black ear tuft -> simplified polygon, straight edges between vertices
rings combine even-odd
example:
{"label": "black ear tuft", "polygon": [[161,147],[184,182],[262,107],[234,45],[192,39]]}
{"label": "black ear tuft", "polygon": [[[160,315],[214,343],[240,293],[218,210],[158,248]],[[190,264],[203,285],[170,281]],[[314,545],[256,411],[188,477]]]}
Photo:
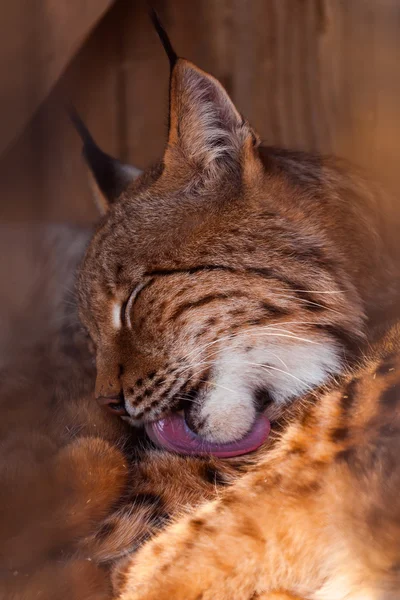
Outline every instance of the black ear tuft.
{"label": "black ear tuft", "polygon": [[175,64],[178,59],[178,57],[165,30],[162,25],[158,15],[154,8],[151,7],[149,10],[151,19],[155,29],[157,33],[164,48],[169,60],[171,71]]}
{"label": "black ear tuft", "polygon": [[104,152],[97,145],[85,124],[73,106],[69,106],[68,112],[72,122],[76,129],[83,143],[83,154],[97,185],[100,192],[104,198],[102,206],[107,203],[111,203],[119,197],[120,195],[137,176],[140,175],[140,171],[134,167],[123,163]]}

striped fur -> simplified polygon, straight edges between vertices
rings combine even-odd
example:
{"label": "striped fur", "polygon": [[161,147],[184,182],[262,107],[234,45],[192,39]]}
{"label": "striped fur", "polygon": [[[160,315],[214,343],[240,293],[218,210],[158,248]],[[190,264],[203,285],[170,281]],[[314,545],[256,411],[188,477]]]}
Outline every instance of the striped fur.
{"label": "striped fur", "polygon": [[[398,331],[387,341],[381,335],[398,316],[398,214],[378,189],[340,161],[260,146],[257,137],[217,81],[187,61],[177,58],[172,67],[169,141],[162,162],[134,181],[108,210],[89,244],[78,281],[81,317],[96,347],[96,396],[111,402],[125,421],[137,426],[183,408],[191,427],[208,440],[222,442],[240,439],[251,427],[258,411],[265,411],[280,433],[253,457],[254,467],[216,500],[183,517],[138,552],[117,566],[113,582],[122,600],[175,598],[213,600],[296,597],[323,600],[394,598],[399,585],[398,504],[395,497],[399,479],[395,458],[398,447],[398,426],[391,423],[397,412],[399,381],[387,373],[381,382],[376,375],[383,367],[380,351],[397,352]],[[124,512],[87,543],[106,538],[117,556],[135,549],[146,536]],[[155,516],[157,525],[167,522],[165,507],[152,492],[160,484],[154,480],[133,506],[155,532],[147,517]],[[175,510],[183,505],[187,487],[180,485],[180,471],[172,494]],[[202,499],[202,479],[196,480],[194,504]],[[176,467],[185,459],[169,459]],[[370,350],[376,339],[380,350]]]}
{"label": "striped fur", "polygon": [[[0,238],[1,317],[0,338],[1,396],[0,597],[6,599],[97,600],[151,598],[276,600],[289,599],[398,599],[399,582],[399,330],[381,335],[395,315],[391,308],[397,285],[396,256],[391,246],[398,236],[397,218],[377,191],[337,162],[259,146],[257,136],[236,110],[220,85],[189,63],[176,58],[171,89],[171,129],[163,163],[143,174],[107,212],[88,248],[79,283],[82,316],[97,347],[98,391],[125,391],[130,409],[151,419],[184,398],[194,427],[206,415],[203,432],[214,437],[241,434],[239,427],[253,411],[266,407],[275,423],[269,443],[251,456],[230,461],[180,457],[150,449],[140,432],[105,414],[93,397],[95,370],[86,337],[78,322],[72,288],[74,267],[87,241],[87,232],[65,227],[2,226]],[[238,420],[232,410],[221,428],[219,411],[230,402],[242,411]],[[329,384],[296,399],[295,394],[327,377]],[[235,377],[233,395],[212,393]],[[128,177],[111,179],[110,195],[116,194]],[[173,524],[132,556],[132,552],[172,520]],[[331,380],[330,375],[345,368],[352,372]]]}
{"label": "striped fur", "polygon": [[[15,263],[29,236],[3,235],[3,282],[23,271],[16,303],[14,286],[4,286],[2,301],[12,316],[2,330],[2,483],[1,513],[2,597],[95,600],[153,598],[276,600],[397,598],[399,585],[398,420],[399,387],[398,330],[382,336],[396,312],[391,310],[397,293],[396,217],[378,191],[336,161],[262,147],[246,122],[238,124],[236,109],[229,116],[224,145],[208,131],[198,137],[206,147],[187,146],[191,131],[216,122],[223,128],[230,104],[219,85],[198,70],[189,77],[205,86],[209,111],[218,102],[217,114],[205,122],[202,109],[185,112],[185,86],[172,87],[170,137],[163,163],[143,174],[106,213],[90,243],[79,275],[80,312],[97,350],[97,394],[124,396],[133,423],[156,417],[183,403],[193,426],[212,439],[240,436],[258,410],[267,410],[273,421],[273,434],[265,446],[249,457],[228,461],[181,457],[150,450],[140,433],[107,416],[93,400],[94,368],[70,298],[61,303],[63,285],[70,285],[71,270],[68,255],[63,266],[58,262],[66,243],[43,248],[50,241],[39,233],[39,254],[28,249],[25,261]],[[74,263],[87,234],[67,245]],[[44,256],[52,258],[38,287],[35,273]],[[143,543],[173,519],[174,523],[132,556]],[[196,68],[180,60],[180,72]],[[180,137],[183,121],[187,138]],[[205,97],[191,94],[191,102]]]}
{"label": "striped fur", "polygon": [[117,597],[123,600],[167,600],[237,600],[291,598],[314,600],[396,600],[400,595],[400,502],[398,496],[400,481],[400,328],[397,324],[376,346],[370,348],[368,355],[351,377],[346,377],[341,384],[295,403],[287,414],[282,431],[277,431],[248,473],[220,494],[218,499],[179,519],[119,568]]}
{"label": "striped fur", "polygon": [[[332,515],[331,526],[336,528],[326,544],[329,556],[334,555],[333,541],[356,548],[357,556],[345,554],[345,571],[331,583],[326,579],[325,598],[338,598],[337,586],[362,566],[361,579],[381,581],[386,593],[374,597],[390,598],[391,585],[397,593],[398,489],[398,390],[399,386],[398,329],[370,349],[364,365],[335,389],[312,395],[296,404],[275,425],[270,444],[250,456],[229,461],[180,457],[149,449],[118,420],[107,417],[95,402],[91,390],[94,383],[90,357],[69,294],[64,298],[65,286],[70,287],[73,266],[84,245],[87,233],[59,229],[48,235],[41,230],[34,234],[25,228],[3,231],[4,259],[0,266],[4,278],[17,270],[24,276],[17,282],[20,307],[13,296],[2,295],[2,310],[13,317],[9,338],[3,340],[2,360],[6,361],[2,384],[2,462],[1,533],[2,572],[1,597],[31,598],[35,593],[53,599],[91,600],[135,597],[132,588],[144,575],[132,552],[171,520],[208,500],[239,494],[230,515],[241,514],[240,504],[248,505],[251,518],[262,524],[251,503],[256,485],[247,486],[243,474],[259,463],[257,479],[268,480],[265,507],[273,491],[284,515],[289,501],[293,516],[289,524],[275,514],[267,522],[267,539],[272,539],[272,524],[282,522],[279,545],[284,559],[278,593],[239,593],[250,600],[290,600],[302,598],[299,592],[287,595],[284,590],[299,590],[299,580],[305,572],[321,574],[321,564],[286,562],[292,539],[298,539],[306,547],[321,544],[321,558],[327,555],[324,536],[306,520],[311,502],[328,502],[325,514]],[[188,531],[182,521],[183,534],[203,538],[218,552],[217,539],[195,515]],[[169,573],[163,581],[167,591],[177,575],[185,578],[175,589],[197,580],[186,573],[191,563],[190,544],[185,544],[185,569]],[[227,548],[247,547],[247,539],[236,539],[236,529],[234,543],[222,546],[225,557]],[[39,295],[36,278],[46,255],[52,261],[41,274]],[[161,569],[163,559],[149,546],[150,560]],[[195,559],[200,572],[213,574],[209,565]],[[167,538],[163,545],[167,554],[176,542]],[[363,589],[357,597],[373,597],[371,590]],[[342,533],[360,534],[350,540],[339,538]],[[12,335],[19,325],[25,336]],[[314,581],[309,582],[309,590],[319,588]],[[110,573],[115,591],[111,592]]]}
{"label": "striped fur", "polygon": [[[117,397],[116,403],[132,426],[159,418],[175,408],[185,407],[192,426],[203,436],[217,442],[237,440],[250,429],[257,409],[255,398],[263,388],[271,401],[267,415],[275,419],[292,399],[337,377],[353,364],[365,344],[366,334],[386,313],[398,291],[397,252],[394,246],[397,225],[386,196],[338,161],[258,146],[250,126],[242,119],[218,81],[180,58],[173,69],[171,83],[171,122],[169,142],[161,165],[139,177],[108,209],[89,245],[78,282],[82,318],[97,348],[97,397]],[[225,136],[213,134],[214,119]]]}

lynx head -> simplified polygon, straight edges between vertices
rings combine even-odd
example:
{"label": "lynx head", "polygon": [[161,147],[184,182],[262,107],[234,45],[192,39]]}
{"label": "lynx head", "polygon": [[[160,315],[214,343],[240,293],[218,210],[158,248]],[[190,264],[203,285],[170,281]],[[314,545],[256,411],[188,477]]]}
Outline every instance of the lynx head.
{"label": "lynx head", "polygon": [[175,55],[165,34],[157,25],[171,61],[169,133],[165,153],[160,163],[141,174],[101,152],[81,123],[85,153],[102,199],[103,215],[88,248],[78,280],[81,317],[96,347],[97,378],[96,393],[98,400],[136,426],[160,418],[171,411],[183,408],[190,427],[209,440],[224,442],[239,439],[250,429],[258,411],[268,411],[270,418],[278,415],[283,405],[342,370],[353,340],[361,337],[363,313],[359,295],[351,283],[341,253],[327,235],[329,215],[321,219],[324,171],[331,172],[320,160],[260,147],[258,135],[238,111],[219,81],[190,62]]}

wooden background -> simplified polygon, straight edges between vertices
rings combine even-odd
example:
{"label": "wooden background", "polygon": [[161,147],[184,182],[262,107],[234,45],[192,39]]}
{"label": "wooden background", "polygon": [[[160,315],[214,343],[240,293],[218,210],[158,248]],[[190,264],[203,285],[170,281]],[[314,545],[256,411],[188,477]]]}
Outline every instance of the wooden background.
{"label": "wooden background", "polygon": [[[1,19],[0,76],[3,99],[0,103],[0,216],[2,220],[51,220],[90,223],[96,218],[80,153],[79,142],[65,115],[64,104],[72,99],[87,122],[95,137],[105,150],[143,168],[161,155],[165,141],[168,73],[167,61],[149,21],[145,1],[132,0],[30,0],[31,11],[19,10],[27,4],[26,0],[15,0],[0,9],[7,14]],[[189,58],[221,80],[237,105],[268,143],[342,155],[368,168],[397,194],[400,185],[400,1],[393,0],[154,0],[153,4],[159,12],[178,53]]]}

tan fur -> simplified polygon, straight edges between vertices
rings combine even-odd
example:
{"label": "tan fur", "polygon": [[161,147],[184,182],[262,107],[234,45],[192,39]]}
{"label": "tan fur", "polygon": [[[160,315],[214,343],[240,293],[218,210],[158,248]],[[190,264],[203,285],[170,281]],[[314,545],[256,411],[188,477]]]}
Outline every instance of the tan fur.
{"label": "tan fur", "polygon": [[397,326],[361,370],[339,387],[295,407],[289,424],[256,466],[218,499],[179,521],[141,550],[127,567],[120,600],[175,598],[188,600],[197,598],[218,600],[247,599],[262,591],[265,598],[273,598],[272,591],[285,589],[302,598],[341,600],[347,598],[368,599],[398,598],[400,586],[400,503],[397,498],[400,479],[398,460],[400,448],[400,330]]}
{"label": "tan fur", "polygon": [[[102,219],[87,251],[79,279],[81,316],[96,346],[97,398],[123,397],[131,424],[135,425],[164,416],[194,389],[202,388],[198,404],[188,408],[193,426],[204,436],[219,442],[239,438],[251,427],[245,418],[254,405],[251,395],[256,386],[272,390],[276,397],[269,415],[274,417],[286,401],[342,372],[353,361],[362,348],[368,328],[386,313],[398,290],[395,241],[396,216],[384,195],[339,161],[261,147],[249,126],[239,116],[221,85],[186,61],[179,60],[171,77],[171,133],[162,164],[134,182]],[[227,431],[223,432],[206,406],[220,404],[214,386],[227,386],[215,373],[228,371],[222,361],[233,352],[244,355],[249,347],[261,352],[247,360],[272,364],[268,380],[265,369],[246,374],[247,397],[233,399],[235,406],[223,416]],[[293,383],[305,378],[299,361],[307,352],[293,343],[301,338],[311,351],[314,343],[331,356],[311,355],[306,361],[315,366],[302,390]],[[288,353],[293,389],[288,391],[271,374],[283,365],[270,354]]]}
{"label": "tan fur", "polygon": [[[113,581],[116,590],[136,582],[138,573],[130,556],[120,559],[161,526],[160,517],[186,510],[217,495],[224,497],[229,491],[217,490],[213,483],[232,482],[246,465],[244,461],[208,461],[178,457],[160,452],[149,452],[139,455],[128,471],[132,474],[121,499],[120,484],[125,480],[126,450],[122,456],[110,443],[123,449],[124,425],[116,419],[108,418],[97,406],[91,394],[82,396],[81,387],[92,386],[90,358],[85,347],[85,339],[75,326],[73,306],[62,299],[71,285],[72,268],[81,250],[87,234],[70,231],[53,232],[49,237],[41,230],[36,233],[18,229],[3,233],[2,239],[8,249],[8,259],[2,263],[2,275],[11,274],[18,265],[21,277],[17,277],[18,295],[11,295],[8,306],[4,295],[2,308],[27,332],[32,318],[36,326],[28,339],[3,340],[9,351],[8,362],[7,392],[2,388],[3,425],[2,506],[2,564],[8,571],[2,575],[1,597],[30,600],[36,593],[52,600],[67,597],[82,600],[112,598],[109,577],[110,566],[119,558],[113,570]],[[375,375],[375,359],[373,355],[367,365],[360,388],[349,406],[360,430],[364,417],[372,418],[385,389],[389,389],[399,379],[394,359],[385,360],[395,343],[389,339],[380,362],[382,373]],[[313,424],[311,412],[308,426],[313,434],[292,429],[293,440],[286,434],[281,451],[290,454],[293,450],[292,465],[287,462],[289,476],[294,468],[296,477],[290,477],[289,485],[301,485],[296,464],[296,455],[304,463],[309,489],[301,491],[301,499],[315,492],[309,478],[332,468],[324,455],[325,466],[316,462],[317,473],[307,467],[306,453],[312,451],[313,461],[319,450],[314,443],[319,434]],[[375,495],[383,492],[377,481],[362,496],[353,489],[359,507],[361,498],[379,508]],[[333,402],[325,418],[326,429],[344,425],[344,414],[335,412]],[[254,600],[280,599],[291,600],[298,597],[283,593],[282,584],[280,593],[251,595]],[[388,419],[397,440],[393,408],[389,406],[378,426],[384,427]],[[42,265],[42,255],[51,256],[55,269],[37,270],[36,260]],[[338,453],[354,442],[350,440],[329,445],[328,451]],[[29,316],[17,309],[16,297],[25,299],[31,309]],[[387,563],[394,559],[389,547],[389,555],[379,551],[379,559],[388,572]],[[42,292],[35,300],[30,280],[38,282],[39,271]],[[56,392],[59,409],[48,403],[49,394]],[[19,475],[6,487],[5,473],[12,475],[14,468]],[[121,508],[110,510],[109,500],[114,495]],[[370,524],[377,523],[381,534],[382,523],[378,512]],[[248,463],[257,463],[263,454],[262,448]],[[278,446],[281,438],[276,434],[275,458],[279,463]],[[300,405],[294,418],[309,411]],[[340,398],[340,391],[326,396],[327,400]],[[46,381],[44,375],[51,370],[54,375],[51,381]],[[277,519],[267,522],[268,537],[273,536],[269,529]],[[359,531],[347,522],[344,531]],[[387,495],[388,502],[395,509],[398,504]],[[301,542],[303,546],[310,533],[307,529]],[[68,390],[75,390],[76,399],[70,398]],[[98,434],[110,440],[104,443],[97,438]],[[277,486],[286,494],[284,481]],[[353,445],[363,451],[358,438]],[[359,513],[357,522],[364,522],[363,513]],[[383,530],[393,532],[393,526],[387,525]],[[364,407],[358,416],[357,402]],[[383,507],[385,517],[390,519],[390,513]],[[387,480],[386,492],[393,489]],[[316,407],[324,411],[324,401]],[[69,259],[66,254],[73,248],[73,254]],[[290,503],[299,496],[288,497]],[[118,467],[113,474],[112,463]]]}
{"label": "tan fur", "polygon": [[[215,500],[178,520],[131,558],[118,565],[113,582],[122,600],[175,598],[185,600],[241,600],[294,597],[323,600],[396,598],[398,586],[400,506],[396,497],[400,478],[398,466],[398,329],[384,342],[381,334],[398,318],[398,276],[397,211],[378,189],[341,161],[259,146],[258,137],[240,115],[219,83],[190,63],[179,58],[171,71],[170,134],[162,163],[137,180],[108,209],[89,245],[79,278],[80,314],[95,344],[97,369],[96,396],[134,425],[157,419],[178,408],[184,408],[191,427],[208,439],[220,442],[238,439],[251,428],[257,410],[257,394],[264,398],[267,415],[276,422],[275,435],[254,457],[254,467]],[[278,372],[293,378],[291,386]],[[396,363],[385,371],[386,360]]]}
{"label": "tan fur", "polygon": [[[213,440],[237,439],[250,428],[257,410],[257,393],[261,391],[276,434],[255,455],[232,462],[179,457],[142,448],[140,435],[96,406],[92,392],[94,369],[82,329],[61,308],[66,297],[56,295],[64,276],[51,264],[59,287],[42,280],[37,298],[34,285],[24,306],[13,306],[14,288],[6,286],[5,299],[14,314],[4,333],[2,363],[8,377],[2,400],[2,480],[5,492],[1,502],[4,597],[29,598],[30,593],[52,598],[91,599],[118,595],[125,600],[139,598],[226,599],[329,598],[395,598],[399,584],[398,425],[398,332],[375,349],[368,347],[397,316],[392,309],[398,293],[397,219],[384,195],[338,161],[261,147],[257,135],[240,115],[219,83],[190,63],[179,58],[171,77],[171,128],[164,160],[132,183],[101,220],[87,250],[79,276],[80,314],[96,349],[96,394],[99,400],[123,405],[131,424],[141,425],[182,406],[195,430]],[[173,515],[177,520],[132,558],[131,554]],[[216,394],[226,373],[236,378],[232,388]],[[58,298],[50,322],[46,291]],[[60,330],[60,314],[73,329]],[[41,256],[53,256],[40,242]],[[46,324],[36,337],[37,323]]]}
{"label": "tan fur", "polygon": [[38,597],[47,600],[108,600],[112,597],[110,570],[115,561],[136,548],[162,525],[169,516],[215,496],[218,487],[234,479],[236,468],[218,461],[182,458],[148,449],[120,419],[111,417],[97,405],[93,393],[95,372],[92,357],[87,348],[87,338],[78,321],[74,293],[74,272],[88,239],[89,232],[66,226],[9,225],[0,227],[0,279],[9,283],[0,289],[0,355],[1,375],[0,404],[2,415],[0,426],[0,479],[1,483],[0,506],[0,599],[29,600]]}

